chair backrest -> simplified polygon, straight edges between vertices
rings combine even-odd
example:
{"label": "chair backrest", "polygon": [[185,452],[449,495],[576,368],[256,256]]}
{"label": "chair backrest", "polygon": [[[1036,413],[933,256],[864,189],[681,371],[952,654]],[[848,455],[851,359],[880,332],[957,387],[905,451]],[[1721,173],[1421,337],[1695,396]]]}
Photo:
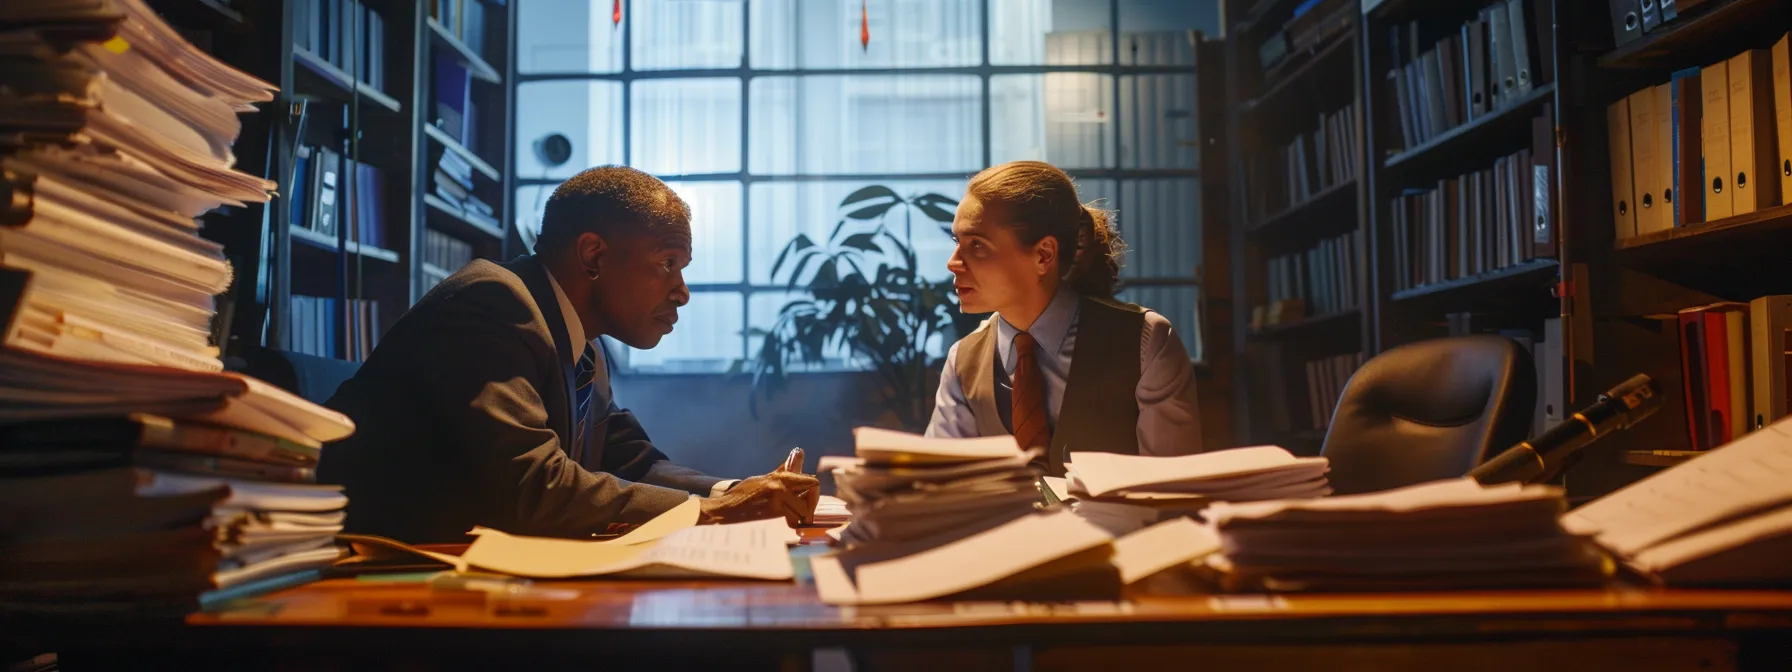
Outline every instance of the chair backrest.
{"label": "chair backrest", "polygon": [[1529,437],[1537,394],[1532,359],[1524,348],[1509,339],[1491,334],[1437,339],[1396,347],[1370,360],[1351,377],[1340,397],[1321,451],[1331,462],[1330,480],[1336,495],[1372,492],[1429,481],[1463,476],[1486,458]]}
{"label": "chair backrest", "polygon": [[265,348],[256,347],[247,349],[242,354],[244,372],[278,386],[320,405],[333,396],[338,387],[359,372],[360,363]]}

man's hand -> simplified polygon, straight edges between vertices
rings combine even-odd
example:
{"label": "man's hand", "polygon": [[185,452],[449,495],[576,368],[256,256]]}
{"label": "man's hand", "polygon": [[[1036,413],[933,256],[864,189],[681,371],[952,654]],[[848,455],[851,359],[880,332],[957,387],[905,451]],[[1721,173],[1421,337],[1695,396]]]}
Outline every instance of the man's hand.
{"label": "man's hand", "polygon": [[812,517],[820,496],[819,481],[814,477],[797,473],[779,471],[742,480],[721,496],[703,499],[699,524],[733,523],[782,517],[793,527],[807,521]]}

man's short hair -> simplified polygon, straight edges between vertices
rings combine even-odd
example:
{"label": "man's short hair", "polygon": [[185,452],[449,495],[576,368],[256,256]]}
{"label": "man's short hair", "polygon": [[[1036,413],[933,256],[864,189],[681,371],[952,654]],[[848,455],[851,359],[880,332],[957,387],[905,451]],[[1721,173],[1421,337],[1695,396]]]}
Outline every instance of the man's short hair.
{"label": "man's short hair", "polygon": [[660,234],[689,233],[690,208],[670,187],[647,173],[625,166],[605,165],[584,170],[559,185],[547,201],[536,248],[551,249],[571,244],[581,233],[590,232],[605,235],[621,232]]}

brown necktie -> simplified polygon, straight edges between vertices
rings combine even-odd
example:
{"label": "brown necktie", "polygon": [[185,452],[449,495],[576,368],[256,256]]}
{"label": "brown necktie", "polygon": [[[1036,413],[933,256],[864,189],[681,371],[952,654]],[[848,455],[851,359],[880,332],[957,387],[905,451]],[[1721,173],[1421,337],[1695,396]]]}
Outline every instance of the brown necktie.
{"label": "brown necktie", "polygon": [[1022,450],[1032,448],[1049,449],[1052,439],[1050,422],[1044,392],[1044,385],[1037,362],[1035,338],[1026,332],[1018,332],[1012,344],[1017,353],[1016,364],[1012,378],[1013,387],[1011,415],[1013,434]]}

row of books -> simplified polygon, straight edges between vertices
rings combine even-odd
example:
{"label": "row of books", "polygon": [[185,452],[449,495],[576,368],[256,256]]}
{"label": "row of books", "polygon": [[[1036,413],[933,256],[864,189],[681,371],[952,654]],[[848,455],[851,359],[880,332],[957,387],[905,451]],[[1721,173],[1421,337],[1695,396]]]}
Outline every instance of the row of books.
{"label": "row of books", "polygon": [[[1555,257],[1551,182],[1546,178],[1553,152],[1534,154],[1530,148],[1496,160],[1490,168],[1442,180],[1429,190],[1409,190],[1391,202],[1394,250],[1395,291],[1477,275],[1534,259]],[[1551,125],[1547,116],[1537,117],[1533,127],[1539,142],[1546,142]]]}
{"label": "row of books", "polygon": [[1748,303],[1725,302],[1679,310],[1678,318],[1683,384],[1690,449],[1706,450],[1726,444],[1787,415],[1788,372],[1792,365],[1792,294],[1761,297]]}
{"label": "row of books", "polygon": [[1259,221],[1306,202],[1325,190],[1355,179],[1361,162],[1360,147],[1354,132],[1357,110],[1354,104],[1334,112],[1320,115],[1313,131],[1298,134],[1276,153],[1248,160],[1248,177],[1254,184],[1245,192],[1251,194],[1249,215],[1252,221]]}
{"label": "row of books", "polygon": [[0,620],[18,628],[89,623],[118,617],[179,616],[211,603],[314,579],[345,552],[333,543],[347,501],[338,487],[311,484],[321,445],[352,433],[349,419],[250,376],[224,371],[210,333],[215,295],[230,286],[232,273],[220,246],[199,235],[200,216],[226,203],[268,203],[278,184],[237,170],[228,151],[241,131],[236,113],[273,100],[276,89],[195,49],[140,0],[103,0],[91,3],[7,3],[2,10],[11,46],[0,72],[50,89],[0,86],[0,135],[17,141],[0,149],[9,226],[0,227],[0,314],[7,319],[0,359],[0,552]]}
{"label": "row of books", "polygon": [[474,172],[470,162],[457,152],[441,148],[432,175],[432,182],[434,194],[454,207],[463,216],[498,229],[499,225],[494,215],[494,208],[475,194]]}
{"label": "row of books", "polygon": [[425,231],[425,244],[423,252],[423,282],[425,292],[474,259],[473,247],[464,241],[436,230],[431,229]]}
{"label": "row of books", "polygon": [[[325,147],[300,147],[296,152],[292,186],[290,190],[291,225],[332,238],[342,235],[347,240],[378,248],[387,248],[384,188],[384,174],[375,166],[345,157]],[[343,176],[352,176],[352,183]],[[347,227],[340,233],[338,227]]]}
{"label": "row of books", "polygon": [[1304,252],[1270,258],[1266,264],[1268,273],[1268,297],[1271,304],[1298,299],[1306,309],[1304,313],[1315,315],[1326,315],[1360,307],[1361,299],[1356,281],[1363,251],[1361,229],[1346,234],[1321,240],[1312,248]]}
{"label": "row of books", "polygon": [[1418,21],[1389,28],[1393,68],[1385,75],[1397,120],[1390,120],[1389,129],[1396,127],[1404,147],[1415,148],[1461,125],[1498,111],[1525,98],[1533,89],[1548,82],[1553,70],[1553,22],[1549,0],[1500,0],[1483,8],[1478,15],[1438,38],[1423,31]]}
{"label": "row of books", "polygon": [[377,343],[380,332],[378,302],[368,299],[349,299],[345,301],[332,297],[293,295],[290,299],[291,323],[289,334],[291,341],[290,350],[319,357],[342,359],[358,362],[363,361],[371,354]]}
{"label": "row of books", "polygon": [[1614,218],[1618,240],[1751,212],[1782,204],[1792,191],[1792,171],[1783,170],[1783,161],[1792,160],[1792,36],[1782,37],[1771,49],[1749,49],[1716,64],[1674,72],[1669,81],[1640,89],[1609,105],[1607,112]]}
{"label": "row of books", "polygon": [[1316,51],[1336,37],[1350,31],[1354,26],[1357,10],[1355,3],[1341,0],[1305,0],[1293,8],[1290,18],[1275,32],[1265,37],[1258,47],[1258,66],[1267,79],[1303,59],[1299,56]]}
{"label": "row of books", "polygon": [[1717,5],[1709,0],[1607,0],[1610,14],[1615,47],[1621,47],[1680,19],[1683,13],[1698,11],[1702,5]]}
{"label": "row of books", "polygon": [[294,43],[376,90],[386,92],[386,33],[384,19],[378,11],[358,0],[297,0]]}
{"label": "row of books", "polygon": [[1364,362],[1363,352],[1336,355],[1305,362],[1305,376],[1312,427],[1319,430],[1327,429],[1347,381]]}
{"label": "row of books", "polygon": [[501,14],[506,0],[494,0],[495,8],[480,0],[428,0],[428,16],[436,21],[448,32],[470,47],[477,54],[484,57],[490,20],[489,14]]}

